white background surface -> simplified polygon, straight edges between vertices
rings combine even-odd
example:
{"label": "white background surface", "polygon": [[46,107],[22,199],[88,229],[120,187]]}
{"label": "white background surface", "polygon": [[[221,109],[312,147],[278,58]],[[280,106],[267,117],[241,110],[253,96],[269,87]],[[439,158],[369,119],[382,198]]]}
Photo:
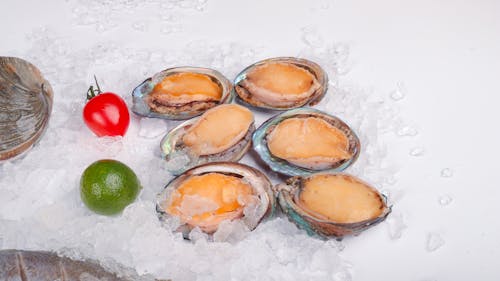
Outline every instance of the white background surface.
{"label": "white background surface", "polygon": [[[397,104],[400,108],[400,115],[418,127],[419,136],[388,143],[390,161],[400,166],[397,185],[405,192],[397,207],[405,216],[405,222],[408,226],[399,240],[389,240],[385,226],[347,241],[342,256],[354,265],[354,280],[500,280],[500,220],[500,187],[498,183],[497,159],[500,155],[500,136],[498,132],[500,83],[500,1],[432,1],[428,0],[412,1],[383,0],[379,1],[262,1],[209,0],[205,11],[189,13],[180,18],[184,30],[160,37],[158,30],[150,27],[147,32],[130,32],[134,17],[121,19],[119,26],[105,33],[96,33],[95,28],[76,26],[71,16],[71,4],[64,1],[25,1],[3,0],[0,4],[0,31],[1,35],[0,55],[15,55],[29,49],[26,36],[36,28],[45,26],[82,48],[94,41],[113,42],[124,46],[178,48],[190,41],[201,39],[216,43],[233,42],[261,46],[278,55],[295,55],[303,46],[301,28],[314,26],[326,40],[349,44],[351,71],[341,79],[367,89],[374,95],[387,96],[400,81],[407,87],[407,96]],[[425,246],[428,232],[438,232],[447,243],[435,252],[427,252]],[[409,149],[415,146],[424,146],[426,151],[423,157],[407,158]],[[444,208],[438,204],[438,196],[449,193],[454,201]],[[447,167],[454,170],[452,178],[440,178],[440,171]]]}

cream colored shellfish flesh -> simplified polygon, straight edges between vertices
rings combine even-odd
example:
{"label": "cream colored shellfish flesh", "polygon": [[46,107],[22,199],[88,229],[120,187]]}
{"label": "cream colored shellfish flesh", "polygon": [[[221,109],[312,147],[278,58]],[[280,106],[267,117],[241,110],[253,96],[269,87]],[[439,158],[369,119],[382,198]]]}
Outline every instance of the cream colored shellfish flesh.
{"label": "cream colored shellfish flesh", "polygon": [[241,100],[246,103],[256,107],[281,110],[299,107],[308,104],[313,104],[319,101],[326,91],[327,85],[327,77],[323,70],[315,63],[303,59],[291,58],[276,58],[259,62],[245,69],[235,80],[235,90]]}
{"label": "cream colored shellfish flesh", "polygon": [[[161,147],[168,165],[168,169],[175,174],[182,172],[187,169],[203,163],[226,161],[237,161],[244,155],[251,145],[251,135],[255,129],[253,113],[245,107],[234,104],[224,104],[213,108],[207,111],[198,118],[187,121],[168,133],[166,137],[162,140]],[[183,163],[177,163],[179,158],[188,159]]]}

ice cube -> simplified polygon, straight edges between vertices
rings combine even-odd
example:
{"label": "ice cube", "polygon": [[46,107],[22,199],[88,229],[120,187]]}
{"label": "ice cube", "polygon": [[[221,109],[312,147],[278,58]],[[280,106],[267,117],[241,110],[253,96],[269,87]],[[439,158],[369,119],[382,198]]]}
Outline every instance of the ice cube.
{"label": "ice cube", "polygon": [[400,213],[391,213],[386,220],[386,225],[387,223],[389,233],[389,237],[393,240],[396,240],[401,238],[403,232],[407,227],[404,221],[403,215]]}
{"label": "ice cube", "polygon": [[194,195],[184,195],[181,203],[179,207],[179,211],[184,215],[191,217],[193,216],[215,211],[220,207],[217,203],[208,198],[196,194]]}
{"label": "ice cube", "polygon": [[139,133],[138,133],[140,137],[148,139],[153,139],[160,136],[165,134],[168,130],[168,126],[165,120],[160,119],[156,118],[141,118],[139,122],[140,130],[139,128]]}
{"label": "ice cube", "polygon": [[446,206],[450,204],[453,200],[453,199],[450,195],[446,194],[447,195],[443,195],[438,198],[438,201],[441,206]]}
{"label": "ice cube", "polygon": [[213,240],[217,242],[224,242],[235,243],[242,240],[247,237],[250,230],[248,228],[243,221],[239,220],[235,220],[231,221],[227,220],[223,220],[219,225],[217,231],[213,235]]}
{"label": "ice cube", "polygon": [[445,168],[441,170],[441,177],[447,178],[451,178],[453,176],[454,172],[452,169],[448,168]]}
{"label": "ice cube", "polygon": [[395,90],[393,90],[390,94],[391,99],[395,100],[393,101],[398,101],[403,99],[406,95],[406,89],[405,85],[401,82],[398,82]]}
{"label": "ice cube", "polygon": [[426,150],[422,147],[415,147],[411,149],[409,153],[412,156],[420,156],[424,155],[425,151]]}
{"label": "ice cube", "polygon": [[147,22],[143,21],[137,21],[132,24],[132,28],[138,31],[144,32],[145,31],[148,29],[148,25]]}
{"label": "ice cube", "polygon": [[444,245],[445,243],[444,239],[437,233],[429,233],[427,236],[426,249],[428,252],[432,252],[435,251]]}
{"label": "ice cube", "polygon": [[418,130],[414,127],[409,125],[406,125],[399,127],[396,132],[397,135],[402,137],[406,136],[410,136],[410,137],[418,135]]}

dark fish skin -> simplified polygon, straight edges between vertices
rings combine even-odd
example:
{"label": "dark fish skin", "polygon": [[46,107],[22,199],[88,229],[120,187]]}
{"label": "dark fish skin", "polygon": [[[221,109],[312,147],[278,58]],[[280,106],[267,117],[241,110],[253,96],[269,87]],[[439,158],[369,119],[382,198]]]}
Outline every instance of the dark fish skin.
{"label": "dark fish skin", "polygon": [[55,254],[50,252],[36,251],[8,250],[0,250],[0,281],[94,281],[132,281],[132,279],[126,279],[120,278],[115,274],[107,271],[95,262],[89,261],[78,261],[64,257],[60,257]]}

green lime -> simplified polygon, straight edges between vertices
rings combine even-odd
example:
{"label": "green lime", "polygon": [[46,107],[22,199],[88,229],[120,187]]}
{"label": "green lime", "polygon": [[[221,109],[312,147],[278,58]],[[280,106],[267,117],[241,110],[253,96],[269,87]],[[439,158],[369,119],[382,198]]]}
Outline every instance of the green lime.
{"label": "green lime", "polygon": [[128,205],[132,203],[136,198],[141,188],[139,180],[133,171],[126,165],[118,161],[105,159],[97,161],[88,166],[83,173],[80,182],[80,193],[82,200],[88,208],[99,214],[107,215],[111,215],[119,213]]}

